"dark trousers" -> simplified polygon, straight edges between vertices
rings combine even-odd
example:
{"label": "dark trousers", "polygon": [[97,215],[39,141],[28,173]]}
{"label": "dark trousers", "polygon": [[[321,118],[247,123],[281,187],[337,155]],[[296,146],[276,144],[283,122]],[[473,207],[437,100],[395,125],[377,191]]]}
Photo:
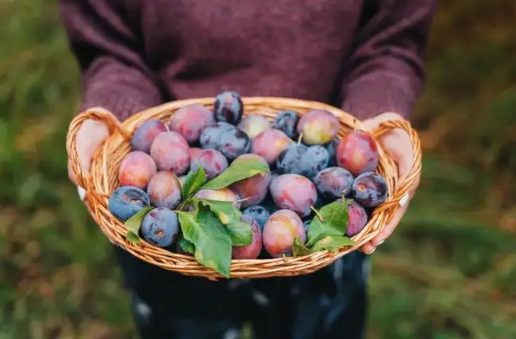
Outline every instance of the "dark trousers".
{"label": "dark trousers", "polygon": [[131,294],[133,312],[141,339],[237,339],[244,322],[252,325],[254,339],[359,339],[364,338],[366,315],[366,288],[369,260],[360,252],[351,253],[333,264],[312,274],[298,277],[244,280],[236,279],[212,282],[204,278],[190,277],[164,270],[148,264],[117,248],[117,254],[123,269],[126,284]]}

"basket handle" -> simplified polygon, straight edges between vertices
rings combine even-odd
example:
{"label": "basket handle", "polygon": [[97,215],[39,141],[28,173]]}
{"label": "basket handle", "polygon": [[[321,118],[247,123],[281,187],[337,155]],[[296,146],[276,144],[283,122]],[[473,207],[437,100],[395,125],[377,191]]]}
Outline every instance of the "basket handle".
{"label": "basket handle", "polygon": [[422,155],[421,142],[415,129],[413,129],[408,121],[398,120],[391,120],[382,123],[372,131],[373,137],[378,138],[382,135],[395,129],[400,129],[404,131],[408,134],[412,146],[413,156],[413,162],[410,170],[402,182],[398,183],[394,197],[384,204],[381,209],[386,209],[390,208],[394,205],[398,205],[400,201],[411,188],[415,182],[419,179],[422,167]]}
{"label": "basket handle", "polygon": [[118,119],[111,113],[107,111],[94,108],[92,108],[81,113],[74,118],[70,124],[67,135],[66,144],[67,153],[70,160],[70,166],[76,177],[78,185],[88,191],[89,185],[91,180],[88,173],[84,171],[80,163],[80,159],[78,154],[76,145],[77,141],[77,135],[83,123],[88,120],[93,120],[101,122],[107,125],[110,134],[117,130],[121,132],[125,136],[126,136]]}

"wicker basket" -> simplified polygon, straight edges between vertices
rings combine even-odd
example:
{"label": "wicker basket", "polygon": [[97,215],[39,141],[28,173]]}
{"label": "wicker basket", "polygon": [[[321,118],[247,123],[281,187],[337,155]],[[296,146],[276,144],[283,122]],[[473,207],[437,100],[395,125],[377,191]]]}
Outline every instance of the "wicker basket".
{"label": "wicker basket", "polygon": [[[158,106],[144,111],[121,123],[113,116],[104,112],[86,111],[77,116],[71,123],[67,137],[67,149],[72,168],[76,175],[78,183],[86,190],[85,202],[91,215],[109,240],[142,260],[165,269],[182,273],[186,275],[201,276],[214,280],[222,277],[219,273],[201,265],[191,256],[173,253],[151,245],[142,240],[138,245],[126,240],[127,230],[122,222],[112,215],[107,208],[110,195],[119,186],[118,177],[118,169],[123,158],[130,150],[130,139],[133,132],[143,121],[153,118],[157,118],[168,121],[177,109],[197,102],[211,109],[214,98],[203,98],[176,101]],[[389,189],[389,199],[374,210],[372,217],[363,231],[352,238],[357,244],[353,247],[342,248],[338,253],[323,251],[304,256],[273,259],[232,260],[230,278],[261,278],[277,276],[290,276],[308,274],[328,265],[337,259],[358,248],[378,234],[392,218],[399,207],[399,202],[411,186],[421,171],[421,153],[420,142],[417,135],[408,122],[398,121],[391,121],[382,124],[373,134],[375,138],[392,129],[399,128],[408,132],[413,146],[414,160],[411,170],[404,182],[398,182],[397,166],[379,144],[380,161],[377,172],[386,178]],[[340,120],[339,136],[353,128],[361,129],[361,123],[349,114],[333,107],[322,103],[282,98],[258,97],[243,98],[244,115],[258,113],[272,119],[278,111],[290,109],[303,114],[313,109],[324,109],[336,115]],[[75,145],[77,133],[83,122],[89,119],[104,121],[109,127],[110,135],[94,155],[90,172],[84,174],[80,168]]]}

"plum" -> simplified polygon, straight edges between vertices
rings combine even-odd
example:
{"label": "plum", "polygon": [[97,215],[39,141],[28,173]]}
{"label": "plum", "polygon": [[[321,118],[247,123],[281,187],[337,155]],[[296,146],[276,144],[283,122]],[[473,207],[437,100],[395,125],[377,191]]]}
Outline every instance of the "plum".
{"label": "plum", "polygon": [[352,192],[354,200],[363,206],[368,207],[375,207],[383,203],[387,199],[388,193],[388,187],[385,179],[381,176],[373,172],[367,172],[362,174],[355,178],[352,188]]}
{"label": "plum", "polygon": [[203,150],[202,148],[194,147],[193,147],[189,149],[190,160],[190,164],[192,164],[192,163]]}
{"label": "plum", "polygon": [[[242,207],[246,208],[247,207],[259,204],[263,201],[267,194],[271,178],[270,171],[266,172],[260,173],[248,178],[233,183],[230,187],[242,200]],[[265,166],[267,163],[261,156],[254,154],[244,154],[235,159],[233,163],[238,163],[253,160],[261,161]]]}
{"label": "plum", "polygon": [[343,168],[337,167],[330,167],[319,172],[314,179],[314,183],[321,197],[332,201],[342,197],[350,195],[354,179],[353,175],[350,172]]}
{"label": "plum", "polygon": [[169,209],[162,207],[158,207],[147,213],[143,219],[141,225],[141,232],[144,239],[149,243],[159,247],[168,247],[175,241],[178,235],[179,225],[177,214]]}
{"label": "plum", "polygon": [[262,233],[260,228],[256,220],[251,217],[247,215],[242,215],[241,221],[248,223],[251,227],[253,239],[251,245],[241,246],[234,246],[232,250],[232,259],[256,259],[260,255],[262,248]]}
{"label": "plum", "polygon": [[221,152],[211,149],[206,149],[201,152],[196,158],[191,161],[190,170],[196,172],[200,165],[204,168],[206,174],[207,180],[212,179],[220,174],[227,169],[228,165],[228,161]]}
{"label": "plum", "polygon": [[325,146],[326,149],[329,155],[329,159],[328,166],[330,167],[337,166],[336,153],[338,146],[340,143],[341,139],[340,138],[336,138],[338,139],[335,139],[331,142]]}
{"label": "plum", "polygon": [[121,186],[134,186],[145,190],[152,177],[157,173],[157,169],[156,164],[152,158],[148,154],[141,151],[132,151],[125,156],[120,165],[119,172],[119,180]]}
{"label": "plum", "polygon": [[237,128],[223,132],[219,135],[219,139],[216,148],[219,151],[229,160],[231,161],[240,156],[241,155],[248,153],[251,147],[251,141],[246,133]]}
{"label": "plum", "polygon": [[215,124],[215,120],[212,112],[204,106],[199,104],[192,104],[179,109],[175,112],[170,121],[170,129],[181,134],[189,144],[193,144],[197,143],[202,132],[207,127]]}
{"label": "plum", "polygon": [[255,205],[247,208],[243,211],[243,215],[247,215],[253,218],[258,224],[261,230],[263,230],[263,228],[270,215],[269,211],[264,207],[259,205]]}
{"label": "plum", "polygon": [[280,257],[284,255],[288,256],[292,256],[292,248],[295,238],[299,238],[303,245],[306,241],[306,233],[303,226],[303,222],[297,214],[290,210],[282,209],[272,214],[264,226],[263,233],[263,241],[266,251],[273,257]]}
{"label": "plum", "polygon": [[339,119],[331,113],[325,110],[312,110],[301,117],[298,124],[297,129],[298,133],[302,135],[303,142],[308,145],[323,145],[328,143],[335,138],[339,129]]}
{"label": "plum", "polygon": [[299,216],[304,217],[308,216],[311,212],[311,208],[317,200],[317,192],[313,183],[308,179],[302,176],[295,174],[283,174],[274,179],[270,186],[270,191],[274,201],[277,206],[284,209],[289,209],[297,213]]}
{"label": "plum", "polygon": [[171,170],[178,176],[185,174],[189,168],[190,162],[190,149],[186,140],[177,132],[170,131],[162,133],[156,138],[151,147],[150,154],[156,163],[158,168],[160,171],[167,170]]}
{"label": "plum", "polygon": [[348,223],[346,231],[346,236],[351,237],[359,233],[363,230],[366,225],[368,221],[368,217],[366,212],[364,208],[356,202],[352,201],[347,207],[348,213]]}
{"label": "plum", "polygon": [[376,143],[372,136],[366,132],[357,130],[349,133],[342,137],[336,153],[337,165],[348,170],[355,176],[359,175],[366,172],[371,172],[375,170],[378,165],[378,148]]}
{"label": "plum", "polygon": [[252,145],[251,152],[258,155],[262,157],[267,161],[269,165],[274,165],[276,162],[281,152],[285,150],[289,145],[293,144],[293,141],[283,132],[279,130],[273,129],[268,129],[256,136],[252,141]]}
{"label": "plum", "polygon": [[136,129],[132,137],[131,142],[131,146],[133,151],[141,151],[147,153],[149,153],[151,145],[157,136],[159,134],[167,131],[165,124],[161,120],[157,119],[151,119],[146,121],[138,127]]}
{"label": "plum", "polygon": [[297,126],[300,119],[299,114],[293,111],[280,111],[276,116],[274,120],[274,128],[283,131],[288,137],[292,139],[296,139],[298,135],[297,130]]}
{"label": "plum", "polygon": [[303,175],[311,179],[313,179],[317,173],[328,166],[329,159],[329,155],[326,149],[322,146],[317,145],[315,146],[308,147],[307,151],[303,157],[302,167]]}
{"label": "plum", "polygon": [[195,194],[195,197],[200,198],[211,200],[233,202],[233,206],[238,209],[241,207],[240,198],[238,195],[228,188],[223,188],[215,190],[207,189],[203,189],[199,191]]}
{"label": "plum", "polygon": [[296,174],[302,174],[301,164],[303,156],[306,152],[308,147],[304,145],[300,144],[292,143],[284,150],[280,153],[276,162],[276,168],[279,174],[289,174],[287,173]]}
{"label": "plum", "polygon": [[147,188],[147,192],[153,205],[157,207],[165,207],[172,210],[176,208],[181,201],[181,187],[178,179],[174,173],[170,171],[160,171],[152,178]]}
{"label": "plum", "polygon": [[123,186],[116,189],[110,196],[108,206],[110,212],[116,217],[122,221],[125,221],[129,219],[144,208],[150,206],[150,200],[146,192],[139,188],[130,186]]}
{"label": "plum", "polygon": [[269,121],[265,116],[258,114],[254,114],[244,117],[237,127],[247,134],[250,139],[252,139],[259,134],[264,131],[271,128],[271,125]]}
{"label": "plum", "polygon": [[236,125],[241,121],[244,109],[243,103],[241,98],[239,94],[235,92],[230,91],[226,91],[217,95],[214,102],[214,114],[216,121],[226,122],[231,124]]}
{"label": "plum", "polygon": [[282,174],[287,174],[289,173],[302,175],[311,179],[321,170],[327,167],[329,159],[328,153],[324,147],[318,145],[309,147],[301,144],[292,144],[279,155],[277,162],[277,171]]}
{"label": "plum", "polygon": [[228,123],[222,122],[217,122],[215,125],[207,127],[201,134],[199,141],[203,149],[216,149],[219,139],[221,133],[231,130],[236,129],[236,127]]}

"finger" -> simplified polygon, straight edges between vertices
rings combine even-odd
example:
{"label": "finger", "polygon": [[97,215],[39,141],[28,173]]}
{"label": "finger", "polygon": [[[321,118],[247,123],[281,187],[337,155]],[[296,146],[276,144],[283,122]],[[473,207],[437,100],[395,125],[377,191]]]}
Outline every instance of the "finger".
{"label": "finger", "polygon": [[371,244],[373,243],[370,242],[368,242],[364,244],[359,250],[363,252],[368,255],[369,255],[375,252],[376,248],[377,247]]}
{"label": "finger", "polygon": [[409,173],[412,167],[414,156],[411,143],[410,138],[407,132],[400,130],[396,129],[389,133],[384,135],[379,138],[380,143],[382,144],[384,149],[391,157],[398,166],[398,176],[402,178],[406,177]]}
{"label": "finger", "polygon": [[89,171],[91,164],[91,160],[94,153],[104,140],[109,135],[109,131],[107,125],[101,122],[92,120],[86,120],[83,124],[77,134],[77,142],[76,146],[80,164],[81,168],[85,171]]}

